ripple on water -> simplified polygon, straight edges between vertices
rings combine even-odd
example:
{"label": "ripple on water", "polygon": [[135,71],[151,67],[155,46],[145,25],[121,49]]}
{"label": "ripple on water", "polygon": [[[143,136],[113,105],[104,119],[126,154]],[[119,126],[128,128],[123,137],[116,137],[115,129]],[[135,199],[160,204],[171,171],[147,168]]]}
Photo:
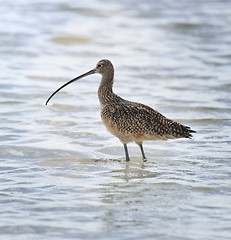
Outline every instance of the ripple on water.
{"label": "ripple on water", "polygon": [[[231,235],[230,224],[231,219],[230,204],[230,146],[231,140],[230,123],[230,5],[229,1],[181,1],[135,1],[104,1],[92,0],[90,5],[87,1],[67,1],[63,0],[46,2],[41,0],[21,0],[21,2],[1,0],[1,22],[5,27],[0,29],[1,42],[0,51],[1,56],[0,87],[0,127],[1,131],[0,160],[1,181],[0,192],[0,234],[2,239],[145,239],[229,240]],[[55,89],[70,79],[94,67],[96,62],[103,58],[109,58],[115,64],[115,92],[127,99],[144,103],[153,107],[165,115],[191,127],[197,131],[192,139],[181,139],[169,141],[144,142],[144,149],[149,161],[143,164],[139,148],[134,144],[128,144],[132,162],[125,163],[123,145],[105,130],[100,119],[100,108],[97,96],[97,92],[100,76],[92,76],[70,86],[58,94],[46,107],[44,103]]]}
{"label": "ripple on water", "polygon": [[60,35],[62,36],[57,36],[52,38],[51,41],[52,41],[57,44],[66,45],[64,46],[73,45],[77,45],[91,42],[92,40],[93,39],[89,38],[82,36],[83,37],[79,36],[74,36],[76,35],[70,36],[66,36]]}

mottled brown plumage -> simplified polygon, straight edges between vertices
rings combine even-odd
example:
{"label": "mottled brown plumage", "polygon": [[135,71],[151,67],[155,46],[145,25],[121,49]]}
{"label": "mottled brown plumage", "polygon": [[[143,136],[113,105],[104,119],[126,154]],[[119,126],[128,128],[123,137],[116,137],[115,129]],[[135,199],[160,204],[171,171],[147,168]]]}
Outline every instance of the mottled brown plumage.
{"label": "mottled brown plumage", "polygon": [[165,140],[173,138],[190,138],[192,137],[191,133],[195,132],[188,127],[165,117],[157,111],[143,104],[125,100],[114,93],[112,89],[114,77],[114,69],[112,64],[109,60],[103,59],[97,63],[96,68],[68,82],[55,91],[49,98],[46,103],[61,89],[67,85],[79,79],[91,74],[98,73],[102,75],[101,82],[98,91],[98,96],[101,107],[101,118],[108,131],[121,140],[124,146],[126,157],[126,161],[130,160],[127,147],[127,143],[135,141],[139,145],[144,161],[146,160],[142,144],[143,140]]}

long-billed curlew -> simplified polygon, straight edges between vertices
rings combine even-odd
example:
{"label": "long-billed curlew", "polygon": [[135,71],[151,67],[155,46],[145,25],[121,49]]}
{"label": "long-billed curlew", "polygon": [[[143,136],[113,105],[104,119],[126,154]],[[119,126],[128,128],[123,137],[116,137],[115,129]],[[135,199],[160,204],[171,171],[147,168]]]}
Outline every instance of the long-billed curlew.
{"label": "long-billed curlew", "polygon": [[96,73],[102,74],[101,82],[97,92],[101,107],[101,118],[108,131],[115,136],[123,143],[126,157],[126,161],[130,161],[128,152],[127,143],[134,141],[140,148],[144,162],[146,159],[142,144],[144,140],[165,140],[175,138],[190,138],[192,137],[191,133],[196,132],[188,127],[181,124],[173,120],[169,119],[150,107],[140,103],[128,101],[115,94],[112,89],[114,78],[114,68],[111,62],[107,59],[103,59],[98,62],[95,68],[71,80],[59,88],[50,96],[46,102],[46,106],[50,99],[60,90],[71,83],[89,75]]}

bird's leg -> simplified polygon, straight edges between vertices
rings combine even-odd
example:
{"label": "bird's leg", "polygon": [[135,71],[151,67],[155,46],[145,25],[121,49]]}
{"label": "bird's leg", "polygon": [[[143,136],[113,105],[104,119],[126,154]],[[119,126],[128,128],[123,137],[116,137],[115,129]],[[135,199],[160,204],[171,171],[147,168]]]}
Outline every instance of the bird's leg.
{"label": "bird's leg", "polygon": [[140,148],[142,155],[144,163],[145,162],[147,161],[145,154],[143,149],[142,142],[136,142]]}
{"label": "bird's leg", "polygon": [[128,144],[124,143],[124,147],[126,158],[127,163],[129,161],[130,161],[128,150],[127,145]]}

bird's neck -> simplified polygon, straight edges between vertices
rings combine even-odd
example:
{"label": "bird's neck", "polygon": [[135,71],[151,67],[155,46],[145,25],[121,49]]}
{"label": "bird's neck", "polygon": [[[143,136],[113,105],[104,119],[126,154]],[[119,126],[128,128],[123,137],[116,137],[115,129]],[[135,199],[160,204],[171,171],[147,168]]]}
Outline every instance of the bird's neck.
{"label": "bird's neck", "polygon": [[114,93],[112,88],[113,86],[113,77],[115,76],[111,75],[113,76],[102,76],[101,82],[99,87],[98,90],[98,97],[101,104],[106,104],[111,101],[112,101],[115,94]]}

